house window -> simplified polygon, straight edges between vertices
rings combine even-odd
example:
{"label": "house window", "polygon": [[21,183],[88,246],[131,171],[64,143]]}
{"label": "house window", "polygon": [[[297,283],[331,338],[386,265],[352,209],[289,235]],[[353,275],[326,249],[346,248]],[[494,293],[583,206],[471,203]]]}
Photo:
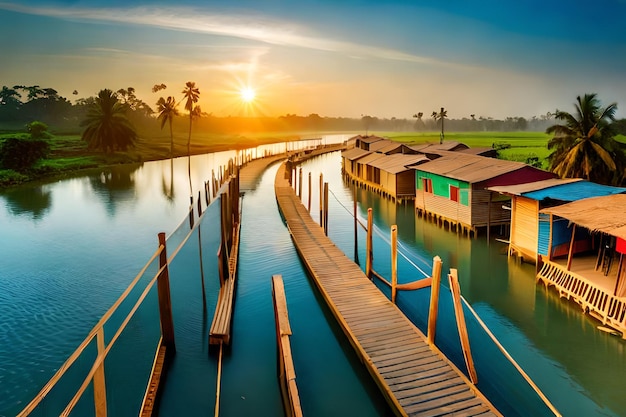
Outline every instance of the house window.
{"label": "house window", "polygon": [[424,192],[429,193],[433,193],[432,182],[433,181],[429,178],[422,178],[422,187]]}
{"label": "house window", "polygon": [[449,189],[450,200],[457,202],[459,202],[459,187],[458,187],[451,185],[450,184]]}

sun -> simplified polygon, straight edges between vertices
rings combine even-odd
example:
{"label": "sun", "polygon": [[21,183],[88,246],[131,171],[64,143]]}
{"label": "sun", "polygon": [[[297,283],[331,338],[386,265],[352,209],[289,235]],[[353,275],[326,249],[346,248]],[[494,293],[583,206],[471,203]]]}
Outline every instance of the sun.
{"label": "sun", "polygon": [[256,94],[254,90],[250,87],[243,87],[240,91],[241,99],[246,103],[251,103],[255,98]]}

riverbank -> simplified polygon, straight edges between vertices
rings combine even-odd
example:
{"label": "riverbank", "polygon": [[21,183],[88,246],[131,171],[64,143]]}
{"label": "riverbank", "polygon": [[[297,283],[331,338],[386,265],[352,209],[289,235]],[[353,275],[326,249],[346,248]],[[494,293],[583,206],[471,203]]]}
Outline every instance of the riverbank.
{"label": "riverbank", "polygon": [[[27,170],[20,172],[0,168],[0,190],[26,183],[65,177],[90,169],[104,168],[115,165],[140,163],[190,155],[195,155],[232,150],[246,149],[278,142],[294,141],[302,139],[301,134],[279,132],[281,133],[248,136],[238,135],[224,135],[199,133],[192,135],[188,153],[187,144],[188,137],[182,135],[174,137],[174,146],[170,156],[170,136],[160,136],[140,137],[133,149],[125,152],[106,153],[87,149],[86,143],[82,141],[80,135],[58,135],[49,139],[51,150],[48,157],[39,161],[32,167]],[[5,134],[1,137],[19,136],[25,134],[17,132],[13,134]]]}

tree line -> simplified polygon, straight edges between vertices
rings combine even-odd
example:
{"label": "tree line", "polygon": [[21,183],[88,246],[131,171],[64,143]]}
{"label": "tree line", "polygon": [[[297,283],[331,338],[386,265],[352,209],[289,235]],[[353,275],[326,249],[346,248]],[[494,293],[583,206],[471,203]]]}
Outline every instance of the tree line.
{"label": "tree line", "polygon": [[[276,119],[266,118],[259,123],[258,118],[217,118],[202,112],[198,104],[200,91],[194,82],[188,81],[182,91],[182,98],[179,102],[173,95],[156,99],[157,112],[146,103],[136,97],[134,88],[116,90],[103,89],[94,97],[78,100],[73,105],[51,88],[16,86],[12,89],[4,86],[0,92],[0,121],[25,121],[34,116],[43,121],[61,120],[78,122],[82,130],[82,137],[90,149],[100,149],[105,152],[124,151],[133,146],[138,136],[136,124],[159,126],[161,131],[168,124],[170,138],[170,157],[173,154],[174,121],[182,119],[178,105],[184,100],[184,117],[188,119],[188,131],[187,149],[189,154],[194,120],[203,128],[209,131],[225,133],[229,129],[254,131],[258,129],[279,131],[284,130],[300,131],[351,130],[364,129],[367,135],[370,130],[407,130],[408,119],[380,119],[367,115],[357,119],[325,118],[313,113],[306,117],[289,114]],[[562,177],[578,177],[605,184],[622,184],[626,176],[626,162],[625,145],[615,140],[616,133],[624,133],[625,120],[615,120],[616,102],[603,108],[595,93],[577,97],[574,113],[558,110],[540,120],[548,124],[544,131],[554,136],[548,142],[550,170]],[[431,120],[424,120],[424,112],[415,113],[410,130],[431,130],[441,127],[440,141],[444,141],[445,129],[466,131],[479,130],[498,131],[497,127],[507,131],[528,129],[528,121],[522,118],[508,118],[502,122],[473,116],[466,120],[447,120],[447,110],[441,106],[440,111],[432,111]],[[165,84],[155,84],[151,91],[155,94],[167,88]],[[2,150],[6,166],[7,154],[6,143]],[[23,148],[14,147],[14,151],[24,152]]]}

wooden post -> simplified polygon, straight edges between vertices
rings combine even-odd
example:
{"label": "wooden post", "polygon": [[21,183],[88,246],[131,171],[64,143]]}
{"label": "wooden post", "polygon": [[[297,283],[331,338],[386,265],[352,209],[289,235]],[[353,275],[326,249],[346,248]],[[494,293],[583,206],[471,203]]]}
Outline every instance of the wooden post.
{"label": "wooden post", "polygon": [[620,296],[622,295],[618,295],[618,293],[620,285],[620,280],[622,272],[623,264],[623,255],[625,254],[620,253],[620,257],[618,266],[617,270],[616,283],[615,282],[614,296]]}
{"label": "wooden post", "polygon": [[324,231],[326,236],[328,236],[328,193],[329,195],[328,183],[325,182],[324,185]]}
{"label": "wooden post", "polygon": [[601,264],[602,259],[604,250],[603,246],[603,242],[604,234],[602,233],[600,233],[600,240],[598,248],[598,254],[595,267],[596,272],[599,268]]}
{"label": "wooden post", "polygon": [[397,225],[392,225],[391,228],[391,290],[391,301],[395,304],[396,295],[397,291],[397,233]]}
{"label": "wooden post", "polygon": [[573,249],[575,241],[576,224],[574,222],[572,225],[572,233],[568,255],[567,265],[566,270],[569,271],[571,267],[573,255]]}
{"label": "wooden post", "polygon": [[468,334],[460,297],[460,290],[457,273],[456,269],[451,268],[449,276],[450,287],[453,299],[453,302],[457,325],[462,348],[469,376],[473,384],[477,384],[477,376],[472,357],[470,347]]}
{"label": "wooden post", "polygon": [[487,242],[489,246],[490,244],[490,237],[491,219],[491,215],[492,197],[492,193],[490,190],[489,192],[488,209],[487,228]]}
{"label": "wooden post", "polygon": [[[95,413],[96,417],[106,417],[107,415],[106,388],[104,366],[104,362],[103,360],[94,374],[93,379],[94,399]],[[103,327],[100,327],[97,333],[97,347],[98,357],[105,355],[105,349],[104,332]]]}
{"label": "wooden post", "polygon": [[198,192],[197,206],[198,216],[199,219],[202,214],[201,201],[201,193],[199,190]]}
{"label": "wooden post", "polygon": [[441,278],[442,262],[440,256],[434,256],[433,261],[432,279],[431,288],[431,296],[429,310],[427,335],[428,341],[431,345],[435,343],[436,327],[437,318]]}
{"label": "wooden post", "polygon": [[175,346],[174,331],[171,302],[169,279],[169,271],[167,257],[165,233],[161,232],[158,235],[159,245],[164,247],[161,252],[159,264],[162,271],[157,280],[157,284],[159,307],[161,331],[163,343],[167,348],[168,353],[175,353]]}
{"label": "wooden post", "polygon": [[353,183],[353,204],[354,226],[354,253],[355,263],[359,264],[358,253],[358,231],[357,208],[357,192],[356,187]]}
{"label": "wooden post", "polygon": [[366,268],[365,272],[367,277],[371,279],[372,277],[372,264],[373,258],[372,235],[373,219],[372,208],[368,208],[368,224],[367,228],[366,249]]}
{"label": "wooden post", "polygon": [[194,219],[193,200],[193,195],[190,196],[189,216],[189,221],[190,229],[192,229],[194,225]]}
{"label": "wooden post", "polygon": [[320,188],[319,187],[320,192],[319,197],[319,203],[320,221],[320,225],[323,229],[324,228],[323,215],[323,173],[320,173],[320,178],[319,182]]}
{"label": "wooden post", "polygon": [[549,226],[549,237],[548,248],[548,252],[547,256],[548,260],[552,260],[552,254],[553,234],[553,214],[550,214],[549,217],[550,221]]}
{"label": "wooden post", "polygon": [[313,173],[309,172],[308,179],[308,206],[307,206],[309,214],[311,211],[312,191],[312,174]]}
{"label": "wooden post", "polygon": [[302,192],[303,176],[302,167],[300,167],[299,170],[299,177],[298,192],[298,196],[301,200],[302,198]]}

